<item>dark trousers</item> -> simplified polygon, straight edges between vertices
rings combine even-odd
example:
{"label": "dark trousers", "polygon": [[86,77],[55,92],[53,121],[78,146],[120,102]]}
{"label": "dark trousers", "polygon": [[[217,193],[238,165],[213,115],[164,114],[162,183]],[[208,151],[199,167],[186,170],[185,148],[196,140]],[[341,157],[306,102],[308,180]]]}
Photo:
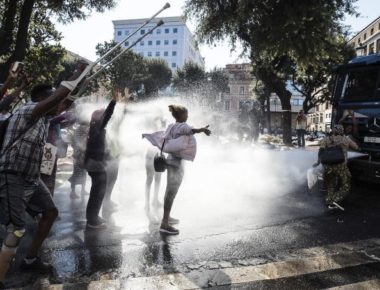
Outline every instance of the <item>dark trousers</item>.
{"label": "dark trousers", "polygon": [[118,176],[119,170],[120,161],[119,158],[117,158],[113,159],[108,161],[106,166],[107,178],[107,183],[105,199],[109,201],[111,199],[111,195]]}
{"label": "dark trousers", "polygon": [[106,191],[107,181],[107,175],[105,171],[93,172],[89,170],[89,174],[92,180],[92,184],[90,192],[90,195],[87,206],[86,213],[87,222],[91,224],[95,224],[99,223],[98,217]]}
{"label": "dark trousers", "polygon": [[297,132],[297,136],[298,146],[301,147],[305,147],[305,130],[301,129],[296,130]]}

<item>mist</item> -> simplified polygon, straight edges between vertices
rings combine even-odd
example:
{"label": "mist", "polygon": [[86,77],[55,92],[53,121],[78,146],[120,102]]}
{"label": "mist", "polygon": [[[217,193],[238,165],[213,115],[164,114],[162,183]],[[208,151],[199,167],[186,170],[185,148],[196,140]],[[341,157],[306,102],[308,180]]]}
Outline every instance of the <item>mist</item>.
{"label": "mist", "polygon": [[[254,145],[247,141],[242,143],[237,140],[236,123],[233,117],[213,112],[176,98],[161,98],[153,101],[126,104],[126,113],[123,118],[123,104],[118,104],[107,128],[107,138],[112,142],[120,142],[122,153],[119,175],[111,199],[119,205],[119,210],[111,216],[116,225],[120,225],[125,233],[134,234],[146,232],[153,218],[160,221],[162,210],[150,212],[149,219],[144,211],[145,199],[145,156],[149,147],[153,147],[148,141],[142,138],[142,133],[150,133],[166,129],[155,118],[159,117],[166,122],[166,126],[175,121],[168,110],[169,104],[183,104],[189,108],[188,124],[196,128],[210,125],[210,130],[219,132],[208,137],[203,134],[196,134],[198,150],[194,162],[185,161],[185,176],[173,206],[172,216],[181,219],[181,229],[197,227],[199,232],[212,226],[216,234],[227,230],[228,225],[218,223],[221,215],[225,218],[231,217],[231,223],[241,223],[242,227],[249,227],[254,221],[244,219],[246,213],[254,210],[263,217],[276,214],[273,204],[306,184],[306,171],[316,161],[317,155],[316,151],[297,149],[280,150],[279,148],[272,149],[264,144]],[[81,117],[89,119],[94,110],[108,104],[85,104],[81,110]],[[166,173],[163,172],[159,198],[162,203],[166,184]],[[114,130],[121,117],[120,131]],[[241,216],[241,220],[236,220],[235,216]],[[153,195],[153,184],[150,194]]]}

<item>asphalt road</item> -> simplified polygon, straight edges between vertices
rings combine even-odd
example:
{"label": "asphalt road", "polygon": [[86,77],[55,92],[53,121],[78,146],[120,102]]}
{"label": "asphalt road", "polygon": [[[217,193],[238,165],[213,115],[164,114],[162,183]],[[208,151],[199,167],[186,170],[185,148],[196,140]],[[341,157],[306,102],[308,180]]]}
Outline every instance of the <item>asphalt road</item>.
{"label": "asphalt road", "polygon": [[[215,289],[320,289],[364,283],[365,289],[380,289],[376,279],[380,279],[380,192],[377,187],[356,183],[345,205],[345,211],[332,213],[325,210],[323,192],[307,190],[306,183],[296,185],[293,189],[274,195],[238,195],[232,191],[230,201],[222,194],[223,199],[218,201],[206,200],[203,204],[191,197],[180,201],[175,214],[181,221],[179,228],[181,232],[179,236],[169,237],[159,234],[157,221],[161,214],[161,209],[153,210],[147,215],[144,211],[143,195],[139,201],[135,195],[119,194],[116,201],[119,205],[115,212],[102,212],[109,223],[108,229],[101,231],[85,231],[85,207],[88,194],[77,200],[69,200],[69,185],[66,181],[70,171],[70,165],[61,165],[59,177],[60,184],[54,198],[60,212],[60,216],[43,248],[42,257],[53,264],[56,270],[54,274],[44,277],[19,272],[18,265],[30,240],[30,234],[35,231],[35,221],[29,220],[27,237],[23,240],[16,260],[6,280],[6,287],[38,288],[41,283],[66,287],[50,289],[190,289],[208,287]],[[200,210],[194,210],[198,203]],[[252,191],[262,190],[252,187]],[[119,186],[117,191],[124,191]],[[355,286],[351,289],[361,289]]]}

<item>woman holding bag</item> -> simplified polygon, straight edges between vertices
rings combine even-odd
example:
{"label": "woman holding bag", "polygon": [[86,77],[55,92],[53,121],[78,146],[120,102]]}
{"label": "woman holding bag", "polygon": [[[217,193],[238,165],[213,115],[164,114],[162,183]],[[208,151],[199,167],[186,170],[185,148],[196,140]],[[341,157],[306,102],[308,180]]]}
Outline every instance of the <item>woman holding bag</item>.
{"label": "woman holding bag", "polygon": [[197,129],[193,128],[186,123],[188,116],[188,111],[186,107],[177,105],[170,105],[169,109],[176,122],[168,127],[165,133],[158,142],[155,142],[154,138],[158,138],[156,134],[143,134],[152,144],[160,148],[165,140],[165,144],[163,147],[163,152],[169,153],[166,160],[167,170],[167,185],[164,200],[164,210],[163,217],[159,231],[166,234],[175,235],[179,234],[179,230],[173,227],[172,225],[178,223],[179,221],[171,217],[170,214],[173,203],[183,179],[184,174],[183,159],[193,161],[196,154],[196,143],[194,134],[203,133],[210,137],[211,132],[208,128],[209,126]]}

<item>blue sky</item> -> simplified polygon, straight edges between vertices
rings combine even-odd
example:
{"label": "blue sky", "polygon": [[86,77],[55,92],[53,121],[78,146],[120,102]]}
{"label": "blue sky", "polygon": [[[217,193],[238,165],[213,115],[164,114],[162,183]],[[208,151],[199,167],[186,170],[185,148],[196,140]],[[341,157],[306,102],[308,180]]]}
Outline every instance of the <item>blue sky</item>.
{"label": "blue sky", "polygon": [[[119,0],[117,7],[102,14],[98,13],[93,13],[89,18],[84,21],[77,21],[68,25],[57,24],[57,28],[62,34],[64,38],[62,44],[68,49],[91,60],[96,59],[95,50],[96,43],[112,40],[113,32],[112,20],[132,18],[142,18],[149,17],[161,8],[165,4],[165,0]],[[239,52],[230,53],[230,47],[226,41],[211,47],[204,45],[201,46],[201,53],[206,61],[206,68],[209,69],[216,66],[223,67],[228,63],[234,63],[243,61],[239,57]],[[351,26],[353,34],[359,31],[380,15],[379,0],[359,0],[356,4],[361,15],[360,17],[347,17],[345,23]],[[182,14],[182,8],[184,4],[185,0],[169,0],[172,7],[163,12],[161,16],[177,16]],[[190,30],[194,31],[194,25],[189,22]]]}

